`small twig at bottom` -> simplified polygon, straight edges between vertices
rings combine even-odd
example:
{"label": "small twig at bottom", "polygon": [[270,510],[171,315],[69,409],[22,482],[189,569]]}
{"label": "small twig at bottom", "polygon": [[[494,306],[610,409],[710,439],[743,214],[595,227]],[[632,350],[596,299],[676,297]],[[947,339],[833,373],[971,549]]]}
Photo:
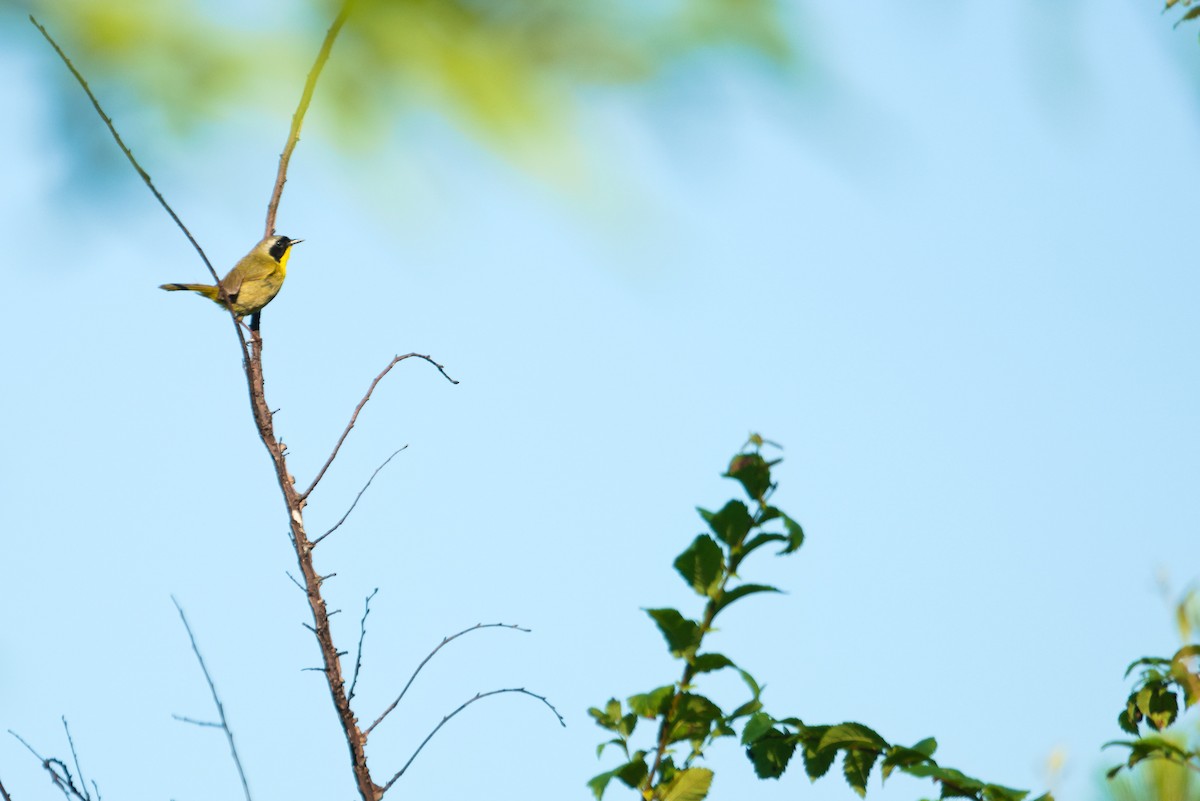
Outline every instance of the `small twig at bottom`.
{"label": "small twig at bottom", "polygon": [[246,801],[252,801],[247,779],[236,746],[233,734],[228,724],[224,710],[213,680],[207,668],[191,627],[181,606],[176,598],[172,595],[171,599],[176,607],[189,638],[192,648],[207,682],[219,717],[219,726],[225,733],[230,749],[231,755],[236,767],[244,792]]}
{"label": "small twig at bottom", "polygon": [[565,727],[565,720],[555,707],[543,696],[538,695],[524,688],[505,688],[477,694],[442,719],[422,742],[402,768],[385,784],[380,792],[380,797],[406,772],[420,752],[443,725],[471,704],[486,697],[504,693],[518,693],[530,696],[542,702],[555,714],[561,726]]}
{"label": "small twig at bottom", "polygon": [[0,799],[3,799],[3,801],[12,801],[12,797],[10,795],[6,790],[2,782],[0,782]]}
{"label": "small twig at bottom", "polygon": [[50,774],[53,783],[64,795],[68,800],[73,797],[82,801],[91,801],[85,786],[82,790],[75,785],[68,768],[61,760],[53,757],[46,758],[39,754],[30,744],[14,731],[9,728],[9,733],[26,747],[41,763],[43,768]]}

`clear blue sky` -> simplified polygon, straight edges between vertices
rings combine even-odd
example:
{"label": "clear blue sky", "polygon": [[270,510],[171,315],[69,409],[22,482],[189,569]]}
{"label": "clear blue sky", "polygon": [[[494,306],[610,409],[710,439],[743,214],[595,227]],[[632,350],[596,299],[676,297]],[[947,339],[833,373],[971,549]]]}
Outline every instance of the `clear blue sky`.
{"label": "clear blue sky", "polygon": [[[936,735],[943,762],[999,783],[1044,790],[1050,752],[1066,751],[1059,798],[1092,800],[1126,686],[1120,675],[1133,657],[1174,651],[1176,634],[1154,578],[1165,569],[1178,587],[1197,575],[1197,277],[1191,217],[1198,203],[1197,30],[1172,30],[1154,2],[995,5],[828,3],[793,11],[822,73],[819,92],[780,88],[741,69],[709,72],[700,85],[591,100],[579,132],[592,176],[572,191],[546,187],[432,121],[369,164],[347,164],[323,133],[319,93],[280,211],[280,232],[301,238],[285,289],[265,316],[267,392],[300,482],[312,477],[370,380],[395,352],[430,352],[462,385],[453,388],[422,363],[403,364],[380,389],[308,510],[310,530],[333,523],[378,463],[406,443],[342,530],[319,548],[342,647],[353,649],[363,597],[376,586],[358,707],[369,721],[441,637],[482,620],[521,623],[533,634],[483,631],[446,647],[368,748],[377,773],[389,776],[445,713],[479,690],[522,685],[549,696],[569,721],[565,730],[531,700],[507,695],[475,705],[440,732],[393,793],[408,798],[585,799],[600,736],[585,708],[668,682],[678,674],[641,607],[695,604],[669,564],[701,528],[694,506],[720,506],[736,489],[717,475],[752,429],[786,445],[777,502],[805,525],[810,539],[795,557],[749,564],[745,578],[787,587],[789,595],[745,601],[713,643],[767,683],[767,708],[817,724],[859,719],[902,744]],[[0,522],[0,729],[14,728],[44,752],[65,752],[58,716],[68,715],[88,774],[108,798],[236,799],[241,793],[220,735],[171,721],[170,713],[210,718],[210,700],[168,596],[185,605],[222,693],[257,798],[351,798],[345,747],[319,676],[302,597],[283,573],[295,567],[269,462],[254,434],[230,325],[210,303],[157,291],[160,282],[202,279],[202,266],[130,172],[107,170],[99,187],[65,137],[45,82],[59,68],[30,31],[10,31],[1,55],[0,266],[6,290]],[[214,140],[160,144],[151,172],[216,260],[229,265],[256,239],[287,116],[257,127],[234,122]],[[758,783],[733,743],[713,750],[714,799],[853,798],[836,772],[811,788],[799,769],[779,782]],[[20,800],[55,795],[19,743],[0,740],[0,777]],[[899,778],[879,794],[876,775],[868,798],[916,798],[933,790]],[[138,115],[116,120],[136,149]],[[718,684],[717,700],[738,701],[736,684]]]}

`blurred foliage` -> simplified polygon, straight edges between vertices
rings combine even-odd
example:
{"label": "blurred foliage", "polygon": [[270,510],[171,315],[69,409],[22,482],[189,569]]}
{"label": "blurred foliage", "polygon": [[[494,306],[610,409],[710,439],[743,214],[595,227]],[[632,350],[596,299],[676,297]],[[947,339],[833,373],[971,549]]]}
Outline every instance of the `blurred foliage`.
{"label": "blurred foliage", "polygon": [[1191,588],[1174,607],[1175,618],[1183,645],[1170,658],[1144,657],[1130,664],[1125,676],[1137,673],[1134,686],[1118,716],[1118,726],[1137,739],[1114,741],[1106,745],[1128,749],[1127,761],[1108,770],[1112,797],[1121,801],[1195,801],[1200,798],[1200,730],[1195,719],[1182,716],[1200,701],[1200,645],[1194,641],[1200,630],[1200,590]]}
{"label": "blurred foliage", "polygon": [[[435,107],[470,132],[498,145],[569,124],[571,108],[579,89],[647,84],[667,74],[697,69],[708,56],[742,53],[767,66],[787,67],[795,54],[774,0],[661,0],[656,3],[602,0],[357,0],[317,93],[323,116],[336,120],[343,133],[363,136],[386,131],[398,111]],[[0,12],[12,28],[30,11],[45,24],[91,82],[119,86],[133,94],[140,107],[156,109],[177,129],[192,130],[223,109],[270,106],[273,112],[290,112],[323,34],[340,4],[325,0],[302,0],[269,8],[187,0],[0,0]],[[44,46],[31,26],[27,41]]]}
{"label": "blurred foliage", "polygon": [[1193,20],[1200,16],[1200,6],[1192,7],[1194,0],[1166,0],[1164,8],[1164,11],[1169,11],[1177,5],[1186,10],[1185,12],[1175,23],[1176,27],[1180,24],[1186,21]]}

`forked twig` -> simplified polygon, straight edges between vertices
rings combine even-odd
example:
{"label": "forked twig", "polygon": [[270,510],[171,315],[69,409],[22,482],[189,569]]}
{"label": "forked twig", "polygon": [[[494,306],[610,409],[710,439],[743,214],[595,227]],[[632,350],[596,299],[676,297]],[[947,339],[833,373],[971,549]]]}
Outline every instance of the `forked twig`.
{"label": "forked twig", "polygon": [[408,448],[407,444],[391,454],[383,463],[379,465],[359,492],[351,505],[344,515],[339,519],[335,525],[312,541],[313,546],[319,543],[339,528],[345,522],[375,478],[388,463],[397,455]]}
{"label": "forked twig", "polygon": [[417,358],[425,360],[436,368],[449,381],[453,384],[460,383],[448,375],[442,365],[436,362],[428,355],[413,353],[398,355],[375,377],[367,391],[354,410],[350,420],[335,445],[332,452],[313,480],[309,487],[299,496],[301,501],[305,501],[320,481],[336,457],[340,449],[356,422],[358,416],[368,401],[379,382],[400,362],[409,358]]}
{"label": "forked twig", "polygon": [[299,140],[299,135],[303,120],[312,99],[316,83],[329,57],[334,42],[350,12],[355,0],[346,0],[327,32],[317,57],[307,77],[300,102],[293,116],[288,138],[281,154],[276,180],[268,206],[264,237],[274,234],[275,219],[284,185],[291,156]]}
{"label": "forked twig", "polygon": [[366,596],[364,607],[364,614],[360,622],[360,637],[358,643],[356,661],[348,694],[347,701],[352,700],[355,694],[356,683],[360,672],[361,666],[363,644],[365,639],[365,624],[370,610],[369,606],[370,600],[379,592],[378,588],[375,588],[370,595]]}
{"label": "forked twig", "polygon": [[9,729],[8,733],[20,742],[41,762],[42,766],[51,776],[52,783],[61,791],[68,800],[73,797],[82,801],[91,801],[85,787],[81,789],[76,787],[67,766],[59,759],[53,757],[45,758],[35,750],[32,746],[13,730]]}
{"label": "forked twig", "polygon": [[[232,757],[239,775],[244,792],[247,801],[251,801],[251,795],[241,760],[238,753],[232,732],[228,724],[222,703],[216,690],[214,682],[207,668],[193,632],[182,608],[177,599],[173,595],[171,599],[176,607],[189,638],[192,648],[206,680],[219,716],[219,724],[215,724],[223,730],[226,735]],[[198,723],[197,721],[187,720],[187,722]]]}
{"label": "forked twig", "polygon": [[407,770],[421,751],[443,725],[471,704],[486,697],[504,693],[518,693],[530,696],[542,702],[555,714],[561,726],[565,727],[565,721],[562,716],[552,704],[544,697],[531,692],[524,688],[505,688],[477,694],[441,720],[427,736],[405,764],[383,787],[380,795],[386,792]]}
{"label": "forked twig", "polygon": [[398,696],[370,726],[365,730],[364,735],[368,735],[396,708],[423,668],[441,648],[456,639],[471,632],[487,628],[505,628],[529,634],[530,630],[515,624],[505,624],[501,623],[487,624],[479,623],[445,638],[421,661]]}

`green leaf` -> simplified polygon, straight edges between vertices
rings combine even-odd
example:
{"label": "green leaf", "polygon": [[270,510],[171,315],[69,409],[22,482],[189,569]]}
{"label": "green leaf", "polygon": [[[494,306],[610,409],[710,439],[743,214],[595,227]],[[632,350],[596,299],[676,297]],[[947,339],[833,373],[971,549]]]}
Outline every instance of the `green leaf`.
{"label": "green leaf", "polygon": [[762,532],[747,540],[742,547],[742,555],[743,559],[756,549],[770,542],[783,541],[787,538],[783,534],[772,532]]}
{"label": "green leaf", "polygon": [[930,754],[915,748],[908,748],[901,746],[894,746],[886,752],[881,768],[883,780],[886,780],[896,768],[901,768],[930,761]]}
{"label": "green leaf", "polygon": [[787,535],[787,544],[778,554],[783,555],[793,553],[802,546],[805,536],[801,525],[785,514],[781,514],[780,516],[784,524]]}
{"label": "green leaf", "polygon": [[668,732],[668,742],[672,743],[685,740],[696,742],[706,739],[715,724],[723,719],[723,714],[719,707],[706,697],[701,695],[688,693],[681,695],[675,709]]}
{"label": "green leaf", "polygon": [[665,791],[661,797],[663,801],[702,801],[706,798],[713,779],[713,771],[705,768],[690,768],[685,770],[677,772],[668,784]]}
{"label": "green leaf", "polygon": [[1138,725],[1142,719],[1142,713],[1138,710],[1136,700],[1136,692],[1128,697],[1125,709],[1118,715],[1118,724],[1121,729],[1135,736],[1139,734]]}
{"label": "green leaf", "polygon": [[927,763],[900,767],[905,773],[921,778],[931,778],[941,783],[942,787],[941,798],[963,797],[970,798],[976,797],[984,790],[984,783],[970,777],[954,769],[941,767],[933,764]]}
{"label": "green leaf", "polygon": [[693,659],[692,664],[696,673],[704,673],[713,672],[730,667],[737,667],[734,663],[722,654],[716,653],[699,654]]}
{"label": "green leaf", "polygon": [[635,715],[645,718],[655,718],[664,713],[669,706],[675,692],[675,684],[659,687],[647,693],[633,695],[628,698],[628,704],[631,710]]}
{"label": "green leaf", "polygon": [[768,714],[759,712],[752,715],[744,726],[741,741],[742,745],[748,745],[758,740],[773,728],[774,724],[773,718]]}
{"label": "green leaf", "polygon": [[669,608],[645,610],[655,621],[667,642],[669,648],[672,654],[677,657],[684,657],[688,652],[692,652],[699,644],[701,638],[699,624],[695,621],[683,617],[677,610]]}
{"label": "green leaf", "polygon": [[723,552],[714,540],[706,534],[700,534],[688,548],[678,556],[674,563],[675,568],[692,589],[701,596],[708,596],[717,590],[723,577],[725,565]]}
{"label": "green leaf", "polygon": [[1174,692],[1162,682],[1155,682],[1146,686],[1138,692],[1136,701],[1138,709],[1149,721],[1154,728],[1160,731],[1170,725],[1175,719],[1178,713],[1178,700]]}
{"label": "green leaf", "polygon": [[829,728],[822,737],[817,748],[818,752],[830,748],[866,748],[876,750],[888,749],[889,745],[881,736],[867,726],[858,723],[846,722]]}
{"label": "green leaf", "polygon": [[630,788],[635,788],[647,777],[649,770],[645,760],[645,751],[637,751],[632,759],[627,763],[617,768],[612,774]]}
{"label": "green leaf", "polygon": [[759,778],[777,778],[783,774],[796,748],[796,737],[788,734],[772,729],[747,747],[746,752]]}
{"label": "green leaf", "polygon": [[617,771],[613,770],[598,775],[594,777],[587,782],[587,786],[591,789],[595,798],[598,801],[602,798],[604,792],[611,779],[616,775]]}
{"label": "green leaf", "polygon": [[767,492],[771,488],[770,465],[778,462],[769,463],[758,453],[743,453],[734,457],[725,476],[739,481],[751,499],[759,502],[763,501]]}
{"label": "green leaf", "polygon": [[1170,660],[1156,657],[1143,657],[1130,664],[1125,672],[1124,677],[1128,678],[1135,668],[1142,666],[1163,666],[1168,664]]}
{"label": "green leaf", "polygon": [[936,751],[937,747],[937,740],[931,736],[920,741],[912,746],[912,750],[922,753],[927,757],[931,758]]}
{"label": "green leaf", "polygon": [[879,751],[854,749],[846,752],[843,762],[843,772],[847,782],[858,795],[865,798],[866,792],[866,787],[872,767],[879,755]]}
{"label": "green leaf", "polygon": [[730,500],[720,511],[713,513],[700,508],[698,511],[708,524],[715,535],[723,542],[732,547],[742,542],[745,537],[753,526],[753,520],[745,503],[739,500]]}
{"label": "green leaf", "polygon": [[599,726],[616,732],[619,728],[622,712],[620,703],[615,699],[610,699],[607,703],[604,711],[594,707],[588,709],[588,714],[594,718]]}
{"label": "green leaf", "polygon": [[597,747],[596,752],[597,758],[600,758],[608,745],[615,745],[623,747],[625,746],[625,741],[621,739],[617,738],[600,743]]}
{"label": "green leaf", "polygon": [[814,781],[825,775],[832,765],[837,755],[837,749],[828,749],[823,751],[816,749],[816,741],[807,739],[802,755],[806,772],[810,779]]}
{"label": "green leaf", "polygon": [[1200,7],[1196,7],[1188,11],[1177,21],[1173,27],[1177,27],[1184,22],[1200,17]]}
{"label": "green leaf", "polygon": [[741,598],[755,593],[770,592],[777,593],[781,591],[772,586],[759,584],[742,584],[730,590],[726,590],[717,601],[717,611],[722,610]]}

